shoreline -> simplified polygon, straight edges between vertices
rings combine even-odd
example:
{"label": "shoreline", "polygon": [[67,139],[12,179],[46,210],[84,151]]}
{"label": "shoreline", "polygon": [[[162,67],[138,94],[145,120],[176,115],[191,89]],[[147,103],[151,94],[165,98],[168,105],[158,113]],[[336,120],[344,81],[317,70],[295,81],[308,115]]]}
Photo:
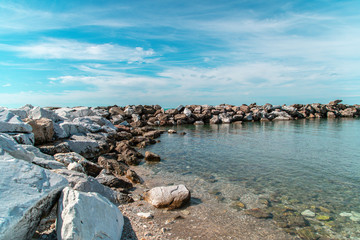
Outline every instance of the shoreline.
{"label": "shoreline", "polygon": [[[195,125],[214,124],[240,124],[244,122],[254,122],[285,121],[309,118],[352,118],[360,116],[360,105],[343,105],[339,99],[328,104],[296,104],[289,106],[273,106],[269,103],[259,107],[255,104],[238,106],[228,105],[211,106],[205,105],[188,105],[166,110],[157,105],[153,106],[132,106],[120,107],[116,106],[92,108],[83,107],[71,108],[41,108],[27,105],[19,109],[10,109],[2,108],[0,113],[10,119],[16,119],[15,123],[5,121],[2,132],[8,137],[25,146],[36,145],[30,149],[42,158],[49,156],[47,160],[31,159],[33,164],[50,169],[56,167],[69,169],[70,164],[57,156],[63,154],[68,157],[71,152],[75,152],[80,155],[71,160],[78,167],[70,169],[82,172],[89,176],[97,177],[102,169],[106,170],[106,175],[123,182],[127,186],[117,187],[109,185],[115,193],[121,195],[121,209],[125,217],[124,239],[200,239],[206,238],[228,239],[253,239],[298,239],[286,233],[269,219],[259,219],[255,217],[259,213],[253,214],[245,211],[231,210],[224,212],[222,208],[218,207],[219,202],[216,195],[205,197],[196,192],[192,192],[191,204],[178,210],[167,211],[155,208],[143,200],[143,193],[150,188],[170,184],[179,184],[183,182],[174,182],[166,176],[154,177],[150,171],[139,164],[144,157],[137,149],[158,143],[157,139],[164,131],[155,129],[159,127],[191,124]],[[143,219],[136,215],[139,211],[152,212],[155,218],[151,219]],[[249,205],[249,209],[261,209],[261,205]],[[54,226],[44,232],[54,231]],[[141,177],[145,181],[139,184]],[[182,231],[191,227],[194,229]],[[64,174],[58,171],[54,171],[59,174]],[[241,224],[234,228],[237,223]]]}

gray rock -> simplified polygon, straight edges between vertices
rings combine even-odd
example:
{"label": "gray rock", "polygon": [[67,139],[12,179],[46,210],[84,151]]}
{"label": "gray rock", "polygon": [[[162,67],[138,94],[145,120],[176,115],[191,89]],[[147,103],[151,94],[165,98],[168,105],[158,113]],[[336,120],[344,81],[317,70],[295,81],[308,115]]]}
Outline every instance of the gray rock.
{"label": "gray rock", "polygon": [[27,239],[31,239],[40,221],[42,216],[47,215],[57,201],[61,190],[67,185],[67,180],[56,174],[35,165],[22,160],[17,159],[4,152],[0,157],[0,167],[1,171],[0,178],[0,197],[1,201],[0,208],[0,239],[8,240]]}
{"label": "gray rock", "polygon": [[306,217],[313,217],[311,218],[315,217],[315,213],[310,210],[306,209],[308,210],[303,210],[305,211],[301,212],[301,216],[302,215]]}
{"label": "gray rock", "polygon": [[9,133],[9,134],[17,143],[22,144],[30,145],[34,145],[35,141],[35,138],[33,133],[19,133],[13,134],[15,133]]}
{"label": "gray rock", "polygon": [[30,162],[33,160],[34,156],[33,154],[29,154],[29,152],[27,151],[20,145],[10,136],[9,135],[4,133],[0,133],[0,154],[3,152],[5,152],[9,154],[15,158],[24,160]]}
{"label": "gray rock", "polygon": [[178,208],[190,201],[191,195],[190,196],[190,191],[183,185],[178,185],[174,186],[170,186],[158,187],[153,188],[147,192],[145,194],[145,200],[151,204],[155,207],[160,208],[169,208],[171,209]]}
{"label": "gray rock", "polygon": [[68,187],[63,190],[58,206],[58,214],[56,230],[58,239],[64,240],[83,239],[96,239],[119,240],[121,239],[124,222],[123,216],[119,209],[107,199],[97,193],[86,193],[78,192]]}
{"label": "gray rock", "polygon": [[32,131],[32,127],[21,120],[20,117],[12,113],[6,109],[0,109],[0,132],[9,133],[31,133]]}
{"label": "gray rock", "polygon": [[73,162],[71,163],[67,166],[68,171],[69,170],[76,171],[81,173],[85,173],[85,172],[84,168],[80,164],[76,162]]}
{"label": "gray rock", "polygon": [[76,107],[74,108],[64,108],[56,109],[55,112],[57,114],[65,119],[69,119],[71,121],[74,119],[80,117],[93,116],[96,114],[88,107]]}
{"label": "gray rock", "polygon": [[127,195],[120,192],[114,191],[108,187],[101,184],[94,178],[82,173],[77,172],[64,169],[60,169],[56,170],[51,170],[61,175],[67,179],[69,183],[69,186],[76,190],[83,192],[95,192],[100,194],[108,199],[112,202],[116,204],[122,204],[130,202],[131,198]]}
{"label": "gray rock", "polygon": [[78,123],[68,122],[63,122],[59,124],[59,126],[62,130],[62,131],[57,130],[56,133],[59,139],[60,138],[67,138],[75,134],[85,134],[89,132],[87,128],[82,125]]}
{"label": "gray rock", "polygon": [[61,121],[65,119],[59,116],[59,115],[54,112],[50,110],[45,109],[40,107],[33,107],[29,112],[28,117],[32,119],[38,119],[45,118],[50,119],[55,122]]}
{"label": "gray rock", "polygon": [[184,109],[184,114],[188,117],[190,117],[192,114],[191,110],[187,108]]}
{"label": "gray rock", "polygon": [[116,132],[116,127],[108,120],[102,117],[98,116],[90,116],[86,117],[82,117],[76,118],[73,120],[73,122],[82,126],[89,131],[94,133],[97,132],[103,131],[106,132]]}

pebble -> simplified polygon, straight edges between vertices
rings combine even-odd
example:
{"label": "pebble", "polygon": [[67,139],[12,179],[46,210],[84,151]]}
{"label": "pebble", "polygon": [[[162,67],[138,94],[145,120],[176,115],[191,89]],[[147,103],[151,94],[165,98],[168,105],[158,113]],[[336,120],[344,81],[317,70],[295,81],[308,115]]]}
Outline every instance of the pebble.
{"label": "pebble", "polygon": [[307,210],[304,211],[300,214],[306,217],[315,217],[315,213],[307,209]]}
{"label": "pebble", "polygon": [[340,216],[345,217],[350,217],[354,215],[351,213],[345,212],[343,212],[339,214]]}
{"label": "pebble", "polygon": [[137,213],[138,216],[146,219],[152,219],[153,217],[153,216],[150,212],[144,213],[145,212],[141,212]]}
{"label": "pebble", "polygon": [[168,132],[169,134],[173,134],[177,133],[177,131],[173,129],[169,129]]}

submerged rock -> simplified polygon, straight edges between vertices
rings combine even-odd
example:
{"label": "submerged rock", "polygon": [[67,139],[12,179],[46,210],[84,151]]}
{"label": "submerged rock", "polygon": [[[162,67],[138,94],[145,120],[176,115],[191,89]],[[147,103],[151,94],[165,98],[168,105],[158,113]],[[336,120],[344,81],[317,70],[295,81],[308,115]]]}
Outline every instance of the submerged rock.
{"label": "submerged rock", "polygon": [[156,154],[149,151],[146,151],[145,154],[145,160],[148,161],[155,162],[159,162],[161,160],[159,155]]}
{"label": "submerged rock", "polygon": [[123,216],[119,209],[106,198],[97,193],[84,193],[76,191],[68,187],[63,190],[58,206],[58,214],[56,230],[58,239],[66,240],[81,239],[100,239],[117,240],[121,239],[124,222]]}
{"label": "submerged rock", "polygon": [[191,197],[190,191],[183,185],[174,185],[176,186],[156,187],[154,188],[145,193],[145,200],[157,208],[167,208],[171,209],[178,208],[189,202]]}
{"label": "submerged rock", "polygon": [[245,214],[250,215],[256,218],[265,218],[263,219],[271,218],[273,217],[271,213],[268,212],[263,209],[257,208],[253,208],[255,209],[249,209],[244,211]]}

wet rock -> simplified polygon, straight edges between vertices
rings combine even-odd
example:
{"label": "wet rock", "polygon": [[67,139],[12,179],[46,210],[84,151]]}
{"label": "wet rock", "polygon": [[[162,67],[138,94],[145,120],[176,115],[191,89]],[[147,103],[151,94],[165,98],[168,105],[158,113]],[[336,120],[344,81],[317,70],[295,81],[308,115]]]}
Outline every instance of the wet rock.
{"label": "wet rock", "polygon": [[142,181],[142,180],[135,171],[131,170],[132,169],[128,169],[126,172],[126,178],[128,178],[131,182],[135,184],[143,182]]}
{"label": "wet rock", "polygon": [[217,124],[221,123],[221,121],[218,115],[213,115],[213,116],[210,120],[210,124]]}
{"label": "wet rock", "polygon": [[121,239],[124,222],[123,216],[119,209],[106,198],[97,193],[85,193],[76,191],[68,187],[63,190],[58,206],[58,215],[56,229],[58,239],[68,240],[77,239]]}
{"label": "wet rock", "polygon": [[184,185],[175,185],[177,186],[173,186],[157,187],[153,188],[149,191],[145,193],[145,200],[157,208],[167,208],[171,209],[178,208],[185,204],[189,202],[191,197],[190,192]]}
{"label": "wet rock", "polygon": [[146,161],[155,162],[159,162],[161,160],[160,156],[156,154],[149,151],[146,151],[145,154],[145,159]]}
{"label": "wet rock", "polygon": [[312,227],[304,227],[306,228],[301,228],[296,231],[297,235],[302,239],[307,240],[315,240],[319,239],[319,237],[316,233],[314,228]]}
{"label": "wet rock", "polygon": [[1,171],[0,178],[1,186],[0,197],[1,201],[0,210],[1,221],[0,228],[0,239],[31,239],[40,221],[42,216],[48,214],[56,202],[62,189],[67,185],[67,181],[62,177],[38,166],[22,160],[17,159],[0,149],[0,167]]}
{"label": "wet rock", "polygon": [[326,215],[317,215],[316,218],[317,220],[322,221],[330,221],[331,219],[331,217]]}
{"label": "wet rock", "polygon": [[272,214],[263,209],[257,208],[253,208],[255,209],[249,209],[244,211],[245,214],[250,215],[256,218],[261,218],[265,219],[272,218],[273,216]]}
{"label": "wet rock", "polygon": [[204,123],[201,119],[200,121],[195,121],[194,125],[204,125]]}
{"label": "wet rock", "polygon": [[310,210],[306,210],[302,212],[301,215],[305,216],[306,217],[315,217],[315,213]]}
{"label": "wet rock", "polygon": [[169,134],[173,134],[177,133],[177,131],[173,129],[169,129],[168,132]]}

